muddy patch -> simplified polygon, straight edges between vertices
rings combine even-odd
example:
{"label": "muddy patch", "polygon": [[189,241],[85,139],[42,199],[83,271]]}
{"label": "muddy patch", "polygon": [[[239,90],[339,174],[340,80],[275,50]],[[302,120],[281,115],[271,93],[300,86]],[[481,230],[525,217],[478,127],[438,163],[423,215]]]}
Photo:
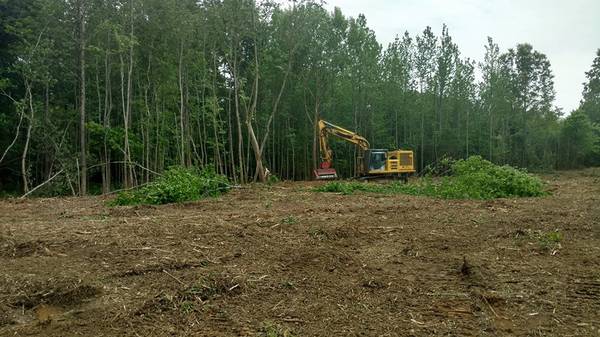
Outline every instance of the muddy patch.
{"label": "muddy patch", "polygon": [[93,286],[82,284],[78,284],[74,285],[59,285],[54,287],[37,289],[34,287],[28,291],[17,296],[12,303],[12,306],[17,307],[23,307],[26,309],[31,309],[43,304],[62,307],[78,305],[100,294],[100,289]]}
{"label": "muddy patch", "polygon": [[48,256],[52,255],[52,251],[48,248],[49,244],[41,240],[23,241],[19,241],[7,238],[0,237],[0,256],[8,258],[20,258],[30,256]]}
{"label": "muddy patch", "polygon": [[150,315],[156,313],[174,311],[183,314],[202,311],[206,307],[210,307],[209,302],[217,299],[236,296],[243,293],[245,286],[242,282],[238,282],[234,277],[219,275],[209,275],[202,278],[191,286],[184,286],[174,293],[170,294],[162,292],[151,299],[144,302],[142,306],[134,313],[139,316]]}

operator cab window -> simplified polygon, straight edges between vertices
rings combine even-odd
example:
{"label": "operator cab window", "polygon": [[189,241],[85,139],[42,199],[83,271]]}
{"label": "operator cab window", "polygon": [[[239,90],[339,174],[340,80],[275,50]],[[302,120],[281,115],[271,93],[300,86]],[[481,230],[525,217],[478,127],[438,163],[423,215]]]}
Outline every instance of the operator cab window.
{"label": "operator cab window", "polygon": [[386,153],[384,152],[376,152],[371,154],[370,169],[371,170],[383,170],[385,169],[386,157]]}

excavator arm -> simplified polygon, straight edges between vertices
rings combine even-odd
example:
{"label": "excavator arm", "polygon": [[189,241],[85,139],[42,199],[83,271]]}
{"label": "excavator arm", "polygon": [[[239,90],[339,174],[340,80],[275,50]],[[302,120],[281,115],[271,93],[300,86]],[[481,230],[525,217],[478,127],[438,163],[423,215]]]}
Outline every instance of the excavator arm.
{"label": "excavator arm", "polygon": [[333,153],[328,143],[328,136],[331,135],[335,136],[341,139],[356,145],[363,151],[369,150],[369,142],[363,137],[353,132],[328,122],[323,120],[319,120],[318,123],[320,147],[322,161],[319,168],[315,170],[315,175],[317,179],[333,179],[337,178],[337,172],[331,166],[333,159]]}

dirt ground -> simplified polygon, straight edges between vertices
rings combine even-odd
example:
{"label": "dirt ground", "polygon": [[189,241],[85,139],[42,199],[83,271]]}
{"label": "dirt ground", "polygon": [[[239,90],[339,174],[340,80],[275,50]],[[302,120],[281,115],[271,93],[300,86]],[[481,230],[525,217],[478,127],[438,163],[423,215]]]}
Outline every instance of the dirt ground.
{"label": "dirt ground", "polygon": [[365,194],[343,195],[312,192],[312,183],[282,183],[271,186],[250,186],[237,189],[222,197],[179,205],[107,208],[104,198],[61,198],[0,201],[0,335],[84,336],[446,336],[600,336],[600,169],[545,175],[552,197],[475,201],[443,200],[414,196]]}

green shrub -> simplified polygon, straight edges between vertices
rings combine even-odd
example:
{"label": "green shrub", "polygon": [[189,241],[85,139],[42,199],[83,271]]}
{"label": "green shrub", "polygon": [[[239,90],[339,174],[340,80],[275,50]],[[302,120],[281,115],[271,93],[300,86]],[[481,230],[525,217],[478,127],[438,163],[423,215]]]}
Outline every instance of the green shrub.
{"label": "green shrub", "polygon": [[385,184],[350,182],[333,181],[317,187],[314,190],[321,192],[332,192],[346,194],[351,194],[357,191],[377,193],[383,193],[421,195],[452,199],[487,199],[511,197],[533,197],[545,195],[544,184],[540,179],[524,171],[508,166],[498,166],[478,156],[473,156],[466,159],[453,162],[451,168],[452,175],[434,179],[428,176],[418,181],[407,184],[396,182]]}
{"label": "green shrub", "polygon": [[472,156],[467,159],[456,161],[452,166],[453,176],[441,180],[438,190],[440,197],[451,198],[490,199],[494,198],[517,197],[534,197],[546,195],[543,182],[537,177],[529,174],[525,171],[507,165],[501,166],[496,165],[486,160],[479,156]]}
{"label": "green shrub", "polygon": [[281,182],[281,180],[277,175],[273,174],[269,174],[267,178],[267,184],[270,185],[277,184],[277,183]]}
{"label": "green shrub", "polygon": [[212,168],[206,168],[200,171],[193,168],[175,167],[171,167],[161,176],[153,182],[136,190],[120,192],[117,196],[111,203],[113,205],[157,204],[175,203],[196,200],[211,196],[217,196],[225,192],[229,189],[229,183],[226,177],[222,175],[216,174]]}

